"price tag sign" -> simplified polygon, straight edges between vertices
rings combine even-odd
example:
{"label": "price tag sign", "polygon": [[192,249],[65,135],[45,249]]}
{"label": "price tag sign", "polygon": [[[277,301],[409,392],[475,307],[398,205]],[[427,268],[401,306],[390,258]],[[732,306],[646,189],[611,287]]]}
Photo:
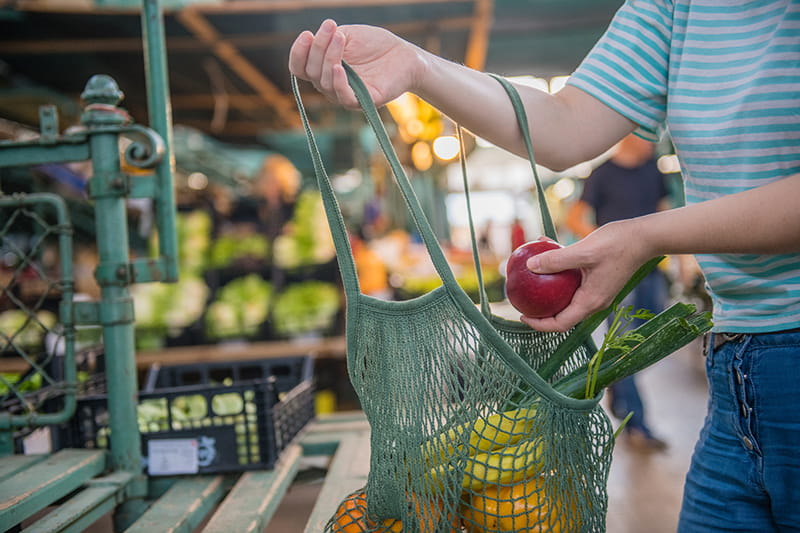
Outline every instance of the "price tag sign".
{"label": "price tag sign", "polygon": [[198,453],[198,444],[197,439],[154,439],[148,441],[148,474],[153,475],[193,474],[199,472]]}

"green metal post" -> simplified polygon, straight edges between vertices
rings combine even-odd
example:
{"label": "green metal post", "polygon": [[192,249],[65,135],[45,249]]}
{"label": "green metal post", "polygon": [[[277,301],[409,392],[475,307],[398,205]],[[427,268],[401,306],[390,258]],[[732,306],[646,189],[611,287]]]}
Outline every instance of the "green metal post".
{"label": "green metal post", "polygon": [[99,261],[96,277],[101,289],[100,313],[106,356],[107,397],[110,426],[110,465],[115,471],[124,470],[141,477],[141,482],[132,484],[128,499],[115,512],[115,521],[121,530],[134,521],[144,510],[144,491],[136,489],[147,486],[142,474],[140,440],[137,421],[137,381],[135,357],[133,304],[130,294],[129,243],[126,206],[127,181],[120,168],[118,127],[127,120],[126,114],[116,107],[123,95],[112,79],[106,76],[94,76],[88,83],[82,96],[87,104],[82,120],[89,130],[93,172],[89,185],[89,194],[95,203],[97,244]]}
{"label": "green metal post", "polygon": [[141,16],[142,29],[150,127],[160,135],[164,142],[165,154],[156,167],[156,188],[155,204],[157,223],[159,234],[159,254],[163,262],[165,278],[160,281],[174,282],[178,280],[177,241],[175,228],[176,212],[173,190],[173,176],[174,162],[172,135],[171,107],[169,95],[169,83],[166,54],[166,43],[162,12],[159,0],[143,0],[143,8]]}

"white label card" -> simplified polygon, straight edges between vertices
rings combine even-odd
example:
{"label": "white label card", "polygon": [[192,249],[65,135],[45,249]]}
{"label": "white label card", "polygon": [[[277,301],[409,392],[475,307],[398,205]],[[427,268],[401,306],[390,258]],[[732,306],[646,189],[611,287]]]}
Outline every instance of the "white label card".
{"label": "white label card", "polygon": [[199,471],[198,454],[198,444],[197,439],[154,439],[148,441],[148,474],[155,475],[193,474]]}

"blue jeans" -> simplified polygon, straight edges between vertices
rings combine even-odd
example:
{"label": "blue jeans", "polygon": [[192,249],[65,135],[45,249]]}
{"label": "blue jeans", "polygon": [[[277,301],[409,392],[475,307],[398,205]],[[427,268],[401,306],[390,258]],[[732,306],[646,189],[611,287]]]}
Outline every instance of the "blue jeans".
{"label": "blue jeans", "polygon": [[[634,376],[630,376],[610,385],[611,409],[613,415],[621,419],[631,413],[631,418],[625,426],[626,430],[634,429],[642,431],[649,436],[650,432],[645,419],[645,409],[635,381]],[[623,301],[621,305],[632,305],[635,309],[646,309],[656,314],[663,312],[667,291],[666,279],[659,270],[654,270],[643,279]],[[635,319],[630,327],[635,328],[642,324],[643,320]],[[608,317],[609,324],[614,317]]]}
{"label": "blue jeans", "polygon": [[789,332],[743,336],[720,346],[717,351],[709,351],[706,362],[710,392],[707,415],[687,474],[678,533],[740,532],[755,533],[800,532],[800,331]]}

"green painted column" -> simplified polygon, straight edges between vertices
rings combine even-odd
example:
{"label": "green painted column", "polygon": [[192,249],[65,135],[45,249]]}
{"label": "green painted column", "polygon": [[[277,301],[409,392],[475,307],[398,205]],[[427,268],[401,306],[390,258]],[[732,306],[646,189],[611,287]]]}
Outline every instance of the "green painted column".
{"label": "green painted column", "polygon": [[129,290],[131,275],[129,264],[129,244],[126,205],[128,178],[121,172],[120,165],[118,128],[128,120],[127,113],[116,106],[124,96],[111,77],[100,75],[90,79],[82,96],[87,103],[81,122],[88,127],[93,174],[89,183],[89,195],[95,205],[96,230],[99,261],[95,275],[101,290],[99,316],[102,327],[105,349],[108,408],[110,424],[110,467],[115,470],[125,470],[141,477],[141,481],[131,484],[128,498],[118,509],[114,519],[121,530],[144,510],[143,498],[146,491],[146,481],[142,474],[140,440],[136,415],[138,399],[135,358],[133,302]]}
{"label": "green painted column", "polygon": [[150,127],[164,140],[164,155],[155,168],[157,189],[155,206],[159,239],[159,251],[164,269],[161,281],[174,282],[178,280],[177,235],[175,230],[176,210],[173,187],[173,171],[175,164],[173,150],[171,107],[169,92],[169,79],[166,52],[166,42],[162,10],[159,0],[143,0],[141,19]]}

